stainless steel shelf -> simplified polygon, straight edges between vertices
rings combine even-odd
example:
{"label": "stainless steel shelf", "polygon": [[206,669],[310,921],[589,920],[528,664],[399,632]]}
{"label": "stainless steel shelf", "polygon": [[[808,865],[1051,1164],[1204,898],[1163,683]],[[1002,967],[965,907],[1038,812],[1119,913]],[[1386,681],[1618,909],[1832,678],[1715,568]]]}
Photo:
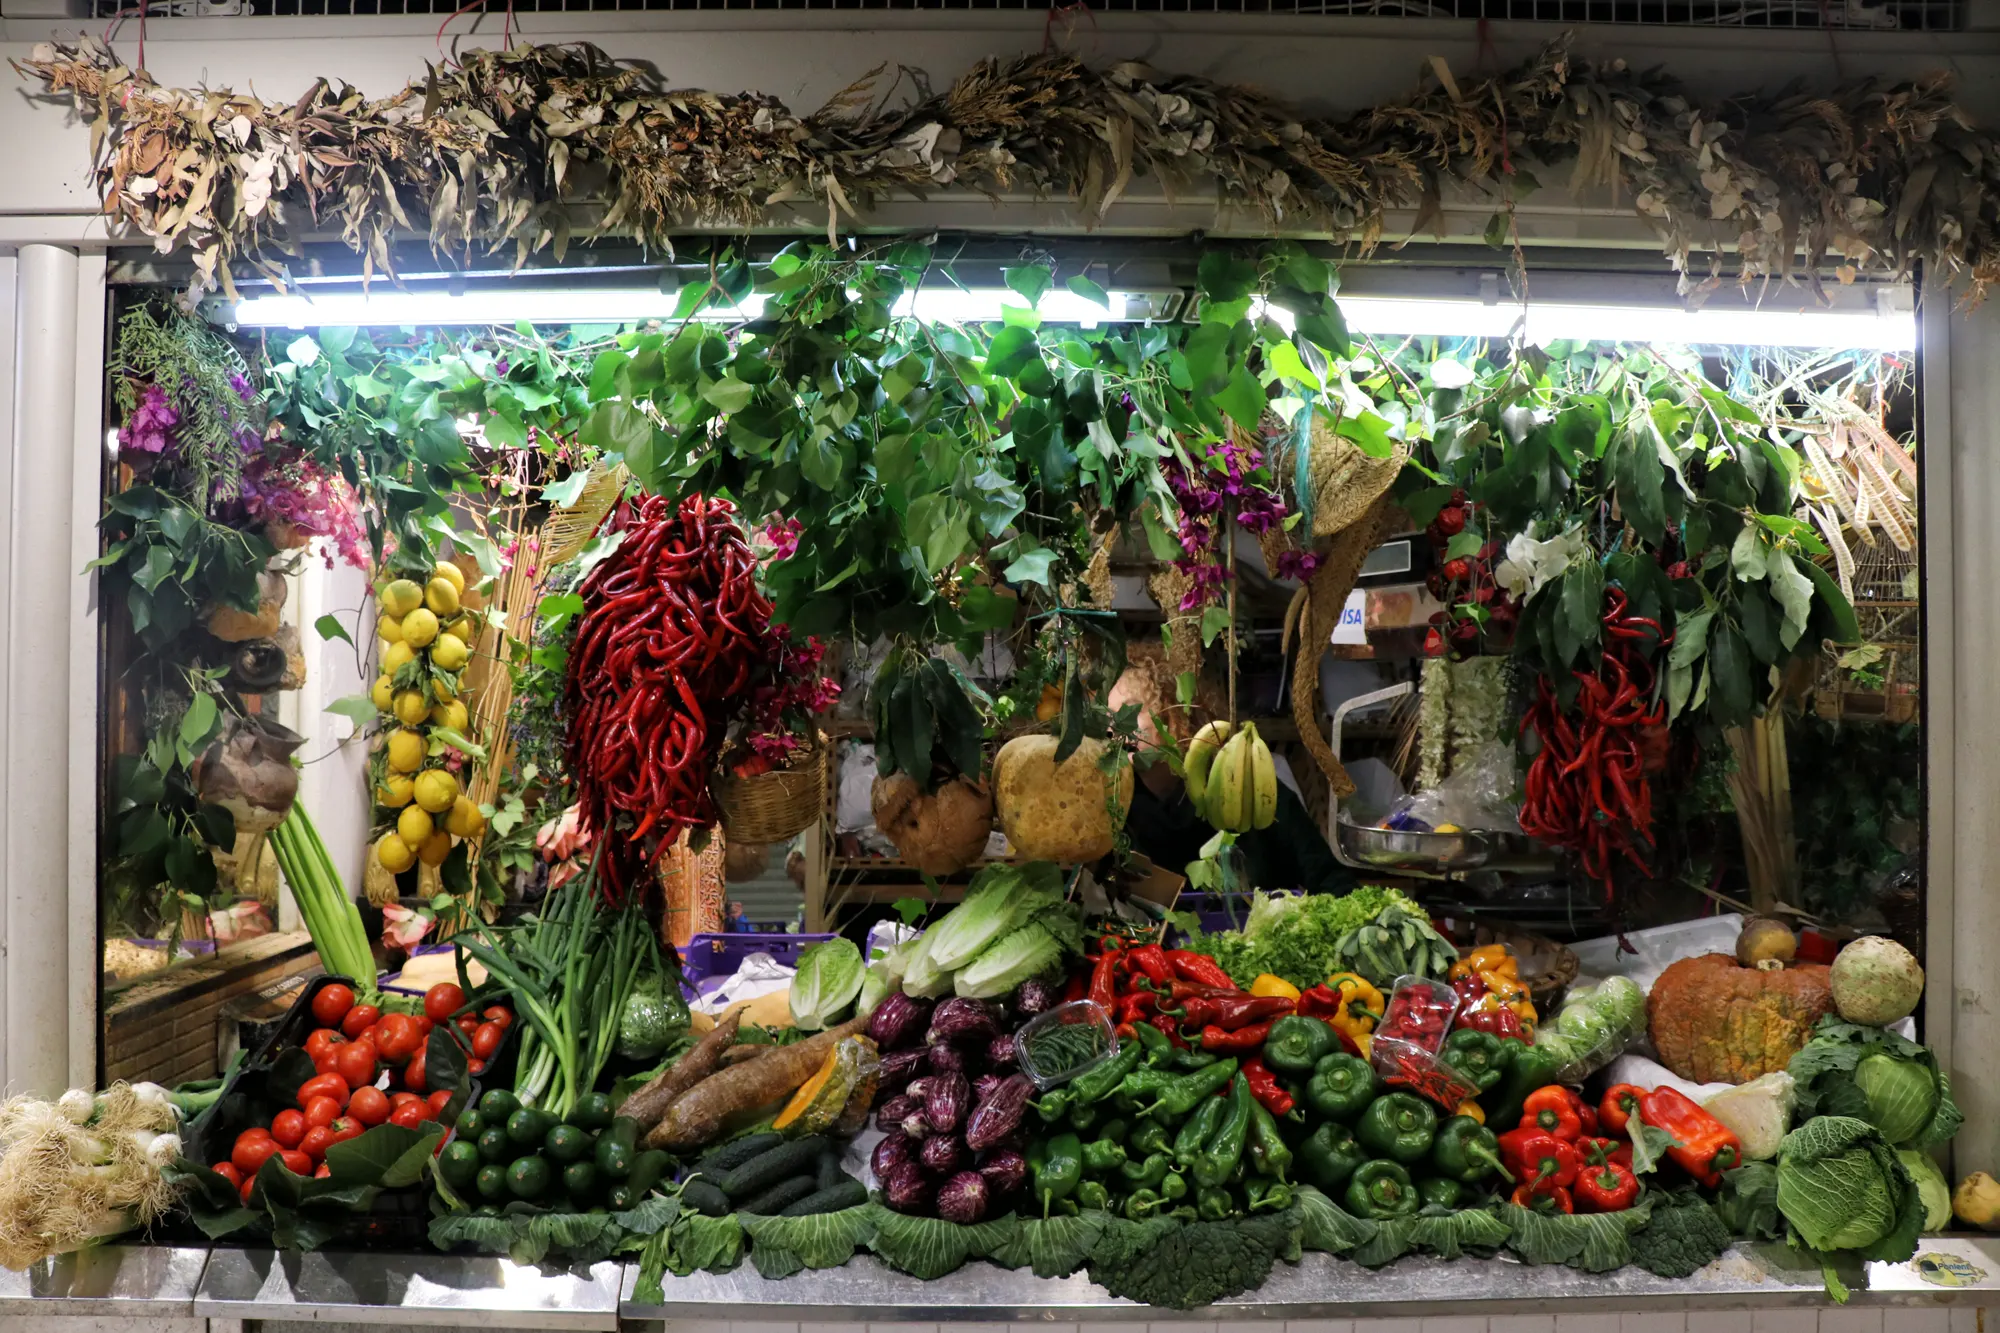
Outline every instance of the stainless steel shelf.
{"label": "stainless steel shelf", "polygon": [[58,1314],[68,1316],[170,1318],[188,1316],[209,1252],[203,1247],[178,1248],[137,1245],[107,1245],[50,1259],[18,1273],[0,1267],[0,1319],[33,1314]]}
{"label": "stainless steel shelf", "polygon": [[624,1265],[604,1260],[583,1273],[522,1266],[497,1257],[362,1252],[290,1254],[270,1249],[214,1249],[193,1301],[193,1315],[212,1318],[337,1321],[415,1326],[600,1330],[616,1333]]}

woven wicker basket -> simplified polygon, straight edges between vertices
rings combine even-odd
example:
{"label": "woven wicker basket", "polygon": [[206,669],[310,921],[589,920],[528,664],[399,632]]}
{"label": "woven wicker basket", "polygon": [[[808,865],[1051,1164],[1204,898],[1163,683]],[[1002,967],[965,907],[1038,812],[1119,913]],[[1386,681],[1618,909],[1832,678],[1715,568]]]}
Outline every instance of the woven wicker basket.
{"label": "woven wicker basket", "polygon": [[782,842],[813,826],[821,816],[825,799],[828,747],[824,735],[817,735],[805,758],[794,767],[742,778],[719,769],[710,783],[726,840],[733,844],[766,844]]}

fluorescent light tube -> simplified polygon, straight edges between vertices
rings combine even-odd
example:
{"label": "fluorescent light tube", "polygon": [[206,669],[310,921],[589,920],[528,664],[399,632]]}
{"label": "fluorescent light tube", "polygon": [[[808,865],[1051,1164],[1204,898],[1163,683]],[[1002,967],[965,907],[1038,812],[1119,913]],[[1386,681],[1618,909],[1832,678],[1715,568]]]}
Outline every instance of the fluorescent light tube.
{"label": "fluorescent light tube", "polygon": [[[657,289],[537,288],[524,290],[482,289],[462,292],[377,290],[366,294],[350,292],[261,296],[242,299],[224,317],[239,326],[284,328],[431,325],[511,325],[523,319],[533,323],[633,323],[649,319],[670,320],[679,294]],[[753,294],[739,306],[727,305],[701,311],[699,318],[728,321],[755,318],[763,309],[765,297]]]}
{"label": "fluorescent light tube", "polygon": [[[1338,297],[1339,306],[1352,330],[1377,335],[1428,335],[1502,339],[1525,317],[1524,337],[1536,346],[1559,340],[1603,342],[1823,347],[1847,350],[1912,351],[1916,346],[1915,316],[1910,310],[1847,309],[1793,310],[1747,308],[1716,301],[1696,312],[1674,307],[1530,302],[1527,306],[1435,299],[1358,296]],[[1289,325],[1289,312],[1273,310],[1274,316]]]}

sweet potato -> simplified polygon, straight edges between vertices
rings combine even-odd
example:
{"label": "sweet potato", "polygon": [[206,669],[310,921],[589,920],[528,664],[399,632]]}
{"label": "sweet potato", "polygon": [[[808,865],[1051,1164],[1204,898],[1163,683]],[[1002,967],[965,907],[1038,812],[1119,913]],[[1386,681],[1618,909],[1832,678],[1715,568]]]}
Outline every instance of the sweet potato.
{"label": "sweet potato", "polygon": [[864,1030],[867,1020],[859,1018],[795,1044],[774,1048],[769,1054],[717,1071],[680,1095],[643,1138],[644,1148],[683,1152],[714,1140],[731,1116],[766,1106],[794,1092],[818,1070],[835,1043]]}
{"label": "sweet potato", "polygon": [[734,1043],[740,1019],[740,1014],[729,1013],[718,1022],[679,1061],[630,1095],[618,1109],[616,1114],[636,1120],[643,1130],[658,1123],[675,1100],[714,1071],[726,1050]]}

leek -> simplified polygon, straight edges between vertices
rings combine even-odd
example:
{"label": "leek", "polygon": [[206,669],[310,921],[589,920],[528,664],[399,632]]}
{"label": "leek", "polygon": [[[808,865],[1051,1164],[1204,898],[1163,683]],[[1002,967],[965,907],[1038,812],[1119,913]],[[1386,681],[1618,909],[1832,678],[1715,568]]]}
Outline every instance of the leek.
{"label": "leek", "polygon": [[270,843],[312,941],[327,973],[353,978],[359,993],[375,995],[376,967],[365,928],[303,804],[296,801],[270,836]]}

